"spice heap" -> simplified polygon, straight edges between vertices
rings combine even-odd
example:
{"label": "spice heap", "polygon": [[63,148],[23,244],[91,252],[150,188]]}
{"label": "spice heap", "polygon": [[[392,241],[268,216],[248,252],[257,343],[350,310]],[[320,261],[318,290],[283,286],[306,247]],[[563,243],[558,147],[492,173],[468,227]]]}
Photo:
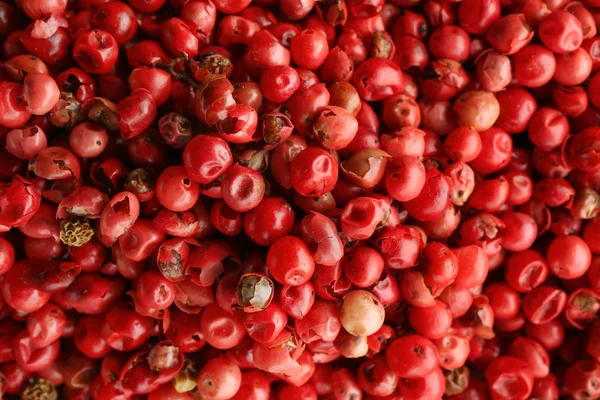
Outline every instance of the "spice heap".
{"label": "spice heap", "polygon": [[600,0],[70,0],[1,0],[0,13],[0,397],[45,400],[317,400],[451,400],[600,399],[600,81]]}

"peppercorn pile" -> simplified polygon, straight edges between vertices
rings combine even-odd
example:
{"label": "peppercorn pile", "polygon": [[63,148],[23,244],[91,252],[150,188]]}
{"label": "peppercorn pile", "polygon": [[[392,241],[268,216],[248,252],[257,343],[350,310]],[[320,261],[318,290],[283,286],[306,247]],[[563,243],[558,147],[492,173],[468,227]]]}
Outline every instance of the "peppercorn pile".
{"label": "peppercorn pile", "polygon": [[18,0],[0,0],[0,398],[32,400],[452,400],[600,400],[600,124],[600,0]]}

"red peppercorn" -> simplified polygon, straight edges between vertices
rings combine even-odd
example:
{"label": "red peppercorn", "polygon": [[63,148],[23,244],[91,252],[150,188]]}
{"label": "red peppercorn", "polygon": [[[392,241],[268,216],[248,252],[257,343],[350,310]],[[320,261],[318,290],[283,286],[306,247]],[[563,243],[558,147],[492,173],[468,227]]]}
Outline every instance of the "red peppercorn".
{"label": "red peppercorn", "polygon": [[301,319],[296,321],[295,330],[304,343],[310,343],[317,340],[332,341],[338,336],[341,328],[341,323],[339,317],[339,310],[334,304],[328,301],[317,299],[308,313]]}
{"label": "red peppercorn", "polygon": [[573,51],[579,47],[583,39],[583,33],[581,25],[575,16],[568,12],[563,10],[558,10],[540,20],[540,25],[538,31],[540,38],[544,45],[553,51],[560,54]]}
{"label": "red peppercorn", "polygon": [[94,158],[100,155],[105,149],[108,143],[109,138],[106,129],[100,125],[90,122],[84,122],[74,127],[69,138],[69,143],[74,152],[78,157],[85,158]]}
{"label": "red peppercorn", "polygon": [[306,29],[302,31],[291,40],[290,51],[292,59],[299,67],[311,70],[316,70],[324,61],[328,53],[327,36],[318,30]]}
{"label": "red peppercorn", "polygon": [[79,350],[88,357],[96,359],[105,357],[111,350],[111,348],[105,340],[99,329],[103,322],[103,316],[85,316],[78,321],[75,330],[75,344]]}
{"label": "red peppercorn", "polygon": [[456,121],[459,126],[471,127],[479,132],[489,130],[494,124],[499,116],[500,108],[499,103],[494,94],[490,92],[478,90],[463,92],[455,101],[453,108],[457,118]]}
{"label": "red peppercorn", "polygon": [[576,236],[560,236],[555,239],[548,248],[546,256],[549,268],[554,274],[563,279],[572,279],[580,277],[586,273],[591,263],[591,253],[589,248],[585,241]]}
{"label": "red peppercorn", "polygon": [[292,161],[290,165],[290,174],[291,182],[297,192],[305,196],[318,197],[332,190],[338,178],[338,161],[331,155],[325,151],[317,148],[307,148],[299,153]]}
{"label": "red peppercorn", "polygon": [[284,236],[274,242],[270,248],[267,257],[267,265],[271,273],[278,282],[292,286],[298,286],[307,282],[310,278],[314,270],[314,261],[305,244],[298,238],[291,236]]}
{"label": "red peppercorn", "polygon": [[495,125],[509,133],[518,133],[525,130],[529,121],[537,109],[537,104],[535,99],[527,90],[516,87],[510,87],[503,91],[499,92],[496,97],[500,105],[500,113]]}
{"label": "red peppercorn", "polygon": [[324,148],[331,150],[338,150],[347,146],[354,138],[358,130],[358,123],[354,117],[346,110],[337,106],[328,106],[321,111],[313,126],[313,132],[316,137]]}
{"label": "red peppercorn", "polygon": [[556,68],[556,59],[552,52],[543,46],[533,44],[525,47],[513,56],[513,76],[519,83],[527,87],[533,88],[537,88],[542,86],[549,82],[555,74]]}
{"label": "red peppercorn", "polygon": [[26,105],[23,99],[23,88],[20,84],[12,82],[2,82],[0,85],[0,111],[2,111],[2,115],[0,118],[0,124],[9,128],[19,128],[25,124],[31,115],[29,111],[26,109]]}
{"label": "red peppercorn", "polygon": [[380,254],[376,251],[367,247],[363,247],[361,248],[357,248],[353,253],[348,256],[344,265],[344,273],[353,284],[359,287],[369,287],[378,281],[384,268],[384,261]]}
{"label": "red peppercorn", "polygon": [[89,73],[100,74],[108,73],[116,63],[119,51],[117,42],[113,36],[108,32],[98,29],[94,29],[78,35],[73,47],[73,56],[83,70]]}
{"label": "red peppercorn", "polygon": [[383,134],[381,137],[381,148],[394,157],[400,157],[406,155],[414,156],[420,158],[424,156],[425,152],[425,143],[426,133],[422,130],[411,127],[401,127],[400,129],[389,134]]}
{"label": "red peppercorn", "polygon": [[368,60],[360,65],[356,70],[353,77],[354,84],[359,93],[364,100],[371,101],[383,100],[391,96],[400,92],[402,88],[402,73],[399,67],[387,60],[380,58],[374,58]]}
{"label": "red peppercorn", "polygon": [[402,380],[399,384],[399,391],[403,398],[424,398],[430,396],[434,398],[439,398],[443,396],[445,387],[445,378],[441,368],[437,367],[424,377]]}
{"label": "red peppercorn", "polygon": [[411,324],[418,334],[432,340],[439,339],[446,335],[452,323],[452,317],[448,306],[440,300],[435,300],[435,304],[430,307],[412,307],[409,311],[408,316]]}
{"label": "red peppercorn", "polygon": [[412,217],[420,221],[429,221],[439,217],[446,211],[450,204],[450,195],[449,197],[450,185],[449,178],[435,168],[427,171],[425,184],[417,197],[404,203],[405,208]]}
{"label": "red peppercorn", "polygon": [[494,22],[500,18],[500,2],[496,0],[487,1],[477,0],[467,0],[463,5],[462,1],[458,9],[458,21],[464,30],[473,34],[481,34],[487,31],[488,29]]}
{"label": "red peppercorn", "polygon": [[583,113],[588,106],[588,97],[583,88],[579,86],[571,87],[561,86],[559,85],[554,88],[552,92],[553,99],[558,110],[571,117],[578,117]]}
{"label": "red peppercorn", "polygon": [[429,39],[428,46],[433,56],[438,59],[451,59],[460,62],[464,62],[469,56],[471,43],[468,33],[460,27],[453,25],[444,25],[433,31]]}
{"label": "red peppercorn", "polygon": [[511,356],[503,356],[494,359],[485,371],[485,379],[494,396],[498,398],[504,398],[527,399],[533,390],[534,378],[532,370],[526,362]]}
{"label": "red peppercorn", "polygon": [[509,55],[517,53],[532,40],[534,34],[533,30],[526,21],[524,14],[508,14],[494,22],[486,33],[486,38],[490,43],[499,53]]}
{"label": "red peppercorn", "polygon": [[397,200],[406,202],[417,198],[426,185],[427,179],[427,174],[421,161],[416,157],[409,155],[404,155],[400,157],[392,159],[386,171],[385,180],[385,185],[386,189],[392,197]]}
{"label": "red peppercorn", "polygon": [[384,323],[385,313],[383,306],[375,296],[368,291],[360,290],[355,290],[349,292],[344,299],[340,309],[340,321],[345,330],[352,335],[357,336],[368,336],[378,331]]}
{"label": "red peppercorn", "polygon": [[477,158],[482,149],[482,141],[478,132],[470,128],[461,127],[452,131],[446,138],[444,142],[444,151],[448,157],[455,161],[471,162]]}
{"label": "red peppercorn", "polygon": [[254,75],[259,75],[259,71],[275,66],[286,66],[290,64],[290,51],[280,44],[272,34],[265,30],[263,30],[256,33],[252,38],[244,55],[243,60],[244,65],[249,72]]}
{"label": "red peppercorn", "polygon": [[358,384],[365,392],[371,395],[381,397],[390,395],[395,391],[398,384],[399,378],[388,366],[382,355],[373,359],[367,360],[362,363],[358,370]]}
{"label": "red peppercorn", "polygon": [[592,60],[587,51],[582,48],[578,48],[570,53],[560,54],[556,56],[556,70],[553,78],[560,84],[573,86],[583,83],[590,75],[592,68]]}
{"label": "red peppercorn", "polygon": [[549,322],[561,313],[566,305],[567,297],[565,292],[557,288],[549,286],[538,286],[527,293],[523,300],[523,310],[528,320],[537,325]]}
{"label": "red peppercorn", "polygon": [[119,120],[119,126],[123,139],[130,139],[139,135],[151,125],[156,116],[156,103],[151,92],[143,88],[139,88],[134,90],[132,94],[120,101],[117,107],[117,112]]}
{"label": "red peppercorn", "polygon": [[578,361],[574,364],[568,367],[565,373],[565,383],[567,392],[574,397],[580,397],[588,395],[594,396],[598,396],[598,391],[596,388],[596,382],[598,378],[599,371],[597,362],[593,360],[587,360],[583,359]]}

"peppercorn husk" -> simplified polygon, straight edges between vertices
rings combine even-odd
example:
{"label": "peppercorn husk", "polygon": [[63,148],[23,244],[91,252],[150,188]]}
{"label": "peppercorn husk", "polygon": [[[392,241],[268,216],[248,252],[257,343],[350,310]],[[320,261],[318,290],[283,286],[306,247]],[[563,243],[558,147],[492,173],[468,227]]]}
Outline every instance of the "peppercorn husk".
{"label": "peppercorn husk", "polygon": [[178,393],[182,393],[189,392],[195,389],[197,385],[197,371],[194,366],[194,364],[190,359],[186,359],[183,367],[178,374],[173,380],[173,386]]}
{"label": "peppercorn husk", "polygon": [[21,400],[58,400],[58,394],[55,386],[49,381],[45,379],[39,378],[31,378],[21,393]]}
{"label": "peppercorn husk", "polygon": [[82,111],[82,105],[71,92],[61,92],[59,100],[53,108],[48,114],[49,120],[51,124],[59,128],[62,128],[70,130],[76,125],[84,120],[84,114]]}
{"label": "peppercorn husk", "polygon": [[80,247],[89,241],[94,235],[94,230],[86,218],[77,219],[62,220],[60,224],[60,240],[65,244],[69,246]]}
{"label": "peppercorn husk", "polygon": [[463,392],[469,385],[470,373],[469,369],[465,366],[462,367],[446,371],[445,370],[446,384],[445,394],[449,396],[457,395]]}
{"label": "peppercorn husk", "polygon": [[265,277],[259,275],[249,274],[242,277],[238,285],[237,296],[238,305],[242,307],[254,308],[256,310],[263,310],[269,305],[273,297],[273,283]]}

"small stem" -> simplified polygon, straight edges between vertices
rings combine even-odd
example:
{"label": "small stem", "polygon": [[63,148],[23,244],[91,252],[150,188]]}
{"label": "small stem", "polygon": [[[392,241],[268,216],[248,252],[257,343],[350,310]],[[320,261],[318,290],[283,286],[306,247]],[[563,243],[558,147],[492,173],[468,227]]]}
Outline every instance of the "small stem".
{"label": "small stem", "polygon": [[179,63],[183,62],[187,71],[187,66],[189,63],[189,59],[186,54],[185,56],[175,58],[167,64],[160,63],[156,64],[156,68],[164,70],[170,73],[173,78],[186,83],[190,85],[196,89],[199,87],[199,83],[187,74],[187,72],[183,73],[175,72],[174,67]]}

